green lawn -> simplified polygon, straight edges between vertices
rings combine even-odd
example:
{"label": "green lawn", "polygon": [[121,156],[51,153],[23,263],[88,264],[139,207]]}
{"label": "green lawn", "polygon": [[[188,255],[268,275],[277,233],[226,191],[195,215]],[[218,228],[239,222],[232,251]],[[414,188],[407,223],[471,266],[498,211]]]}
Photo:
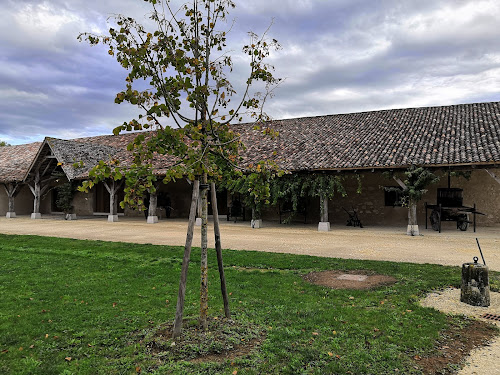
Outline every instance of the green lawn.
{"label": "green lawn", "polygon": [[[250,338],[263,331],[265,335],[260,347],[248,356],[219,363],[211,362],[198,364],[174,358],[166,352],[153,355],[148,349],[148,337],[162,322],[173,321],[183,249],[179,247],[74,240],[42,237],[0,235],[0,374],[127,374],[144,373],[167,374],[233,374],[257,374],[348,373],[353,374],[420,373],[410,358],[431,352],[439,332],[447,327],[446,315],[417,305],[419,297],[431,290],[460,284],[460,269],[451,267],[385,262],[346,260],[257,252],[224,250],[224,257],[231,307],[235,320],[243,326],[243,332],[230,334]],[[398,278],[396,284],[368,291],[348,290],[334,290],[306,283],[301,276],[310,272],[328,269],[366,269]],[[185,316],[196,316],[198,311],[199,285],[199,249],[194,249],[187,288]],[[209,316],[222,317],[222,306],[214,251],[210,250]],[[207,348],[191,346],[184,353],[185,360]],[[215,339],[221,334],[216,333],[207,334]]]}

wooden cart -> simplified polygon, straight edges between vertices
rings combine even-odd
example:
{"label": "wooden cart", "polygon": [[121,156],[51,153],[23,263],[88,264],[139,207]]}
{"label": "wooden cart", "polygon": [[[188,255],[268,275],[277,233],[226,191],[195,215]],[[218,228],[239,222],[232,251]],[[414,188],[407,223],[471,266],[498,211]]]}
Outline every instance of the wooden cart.
{"label": "wooden cart", "polygon": [[[428,226],[427,222],[428,214],[428,209],[432,210],[429,218],[432,228],[440,233],[441,233],[441,225],[442,221],[456,221],[458,230],[465,231],[469,228],[469,224],[473,224],[474,232],[476,232],[476,214],[484,215],[485,214],[476,210],[476,204],[474,203],[473,207],[468,207],[463,205],[463,189],[455,188],[438,188],[437,193],[437,205],[430,205],[425,202],[426,216],[426,230]],[[471,222],[470,218],[471,214],[473,219]]]}

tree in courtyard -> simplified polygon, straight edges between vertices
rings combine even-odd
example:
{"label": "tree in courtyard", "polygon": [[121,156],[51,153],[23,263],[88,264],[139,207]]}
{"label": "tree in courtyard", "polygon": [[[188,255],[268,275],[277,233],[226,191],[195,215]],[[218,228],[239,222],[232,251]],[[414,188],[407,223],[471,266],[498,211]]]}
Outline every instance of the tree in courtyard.
{"label": "tree in courtyard", "polygon": [[392,173],[385,173],[386,177],[392,177],[400,186],[400,188],[392,187],[385,187],[385,191],[398,191],[401,195],[401,204],[406,207],[408,207],[408,228],[407,233],[412,236],[419,235],[417,219],[417,205],[427,191],[428,186],[439,181],[439,177],[434,174],[427,169],[416,165],[411,165],[404,173],[405,178],[403,182],[397,176]]}
{"label": "tree in courtyard", "polygon": [[[346,176],[335,175],[324,173],[305,173],[303,174],[287,174],[280,178],[274,179],[271,184],[271,200],[273,205],[279,204],[284,201],[291,203],[291,214],[289,220],[300,210],[302,201],[307,197],[320,198],[320,220],[328,222],[328,200],[332,200],[337,193],[343,196],[348,195],[343,185]],[[359,175],[352,175],[358,182],[357,192],[361,193],[361,179]]]}
{"label": "tree in courtyard", "polygon": [[280,169],[275,162],[269,160],[260,162],[255,165],[250,164],[247,173],[239,172],[237,178],[226,180],[222,182],[222,186],[233,194],[239,194],[242,199],[243,207],[250,207],[252,211],[252,223],[257,220],[261,220],[261,212],[263,205],[270,204],[271,192],[271,187],[275,179],[284,175],[285,172]]}
{"label": "tree in courtyard", "polygon": [[[194,181],[189,221],[174,326],[174,338],[180,334],[184,304],[185,289],[198,192],[202,201],[200,323],[203,328],[207,328],[207,194],[209,185],[221,180],[233,178],[236,172],[244,170],[240,154],[244,147],[240,139],[241,135],[233,131],[230,124],[241,120],[244,115],[250,116],[263,133],[272,133],[263,124],[268,119],[262,107],[279,81],[272,75],[273,68],[265,62],[271,51],[280,47],[275,39],[267,40],[267,30],[262,37],[249,32],[249,43],[241,49],[249,61],[248,75],[239,94],[228,78],[233,68],[233,58],[225,50],[228,32],[220,27],[225,27],[228,13],[236,5],[230,0],[192,0],[177,11],[172,8],[170,0],[146,0],[151,6],[149,17],[154,25],[154,30],[148,30],[134,19],[123,15],[114,16],[117,27],[110,28],[109,35],[80,34],[79,39],[88,41],[91,45],[106,44],[109,53],[128,71],[124,90],[116,94],[115,103],[127,102],[138,107],[141,112],[138,117],[117,127],[114,132],[149,129],[153,131],[140,133],[128,147],[134,156],[133,164],[124,172],[125,167],[104,163],[96,169],[111,168],[126,176],[125,203],[142,209],[144,193],[153,179],[153,161],[156,155],[166,155],[173,161],[164,178],[165,183],[184,177]],[[83,184],[83,190],[91,186],[92,180]],[[221,270],[220,244],[218,250],[219,269]],[[251,169],[250,174],[263,172]],[[101,173],[95,170],[94,175]]]}

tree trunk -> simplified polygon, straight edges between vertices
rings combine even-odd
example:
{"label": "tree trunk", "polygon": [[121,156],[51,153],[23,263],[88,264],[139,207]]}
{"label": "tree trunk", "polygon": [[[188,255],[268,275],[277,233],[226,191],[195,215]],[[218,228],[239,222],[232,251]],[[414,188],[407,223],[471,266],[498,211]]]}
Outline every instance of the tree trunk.
{"label": "tree trunk", "polygon": [[181,272],[178,295],[173,331],[173,337],[174,339],[180,336],[182,324],[186,285],[193,237],[194,226],[196,217],[196,212],[199,193],[199,180],[195,180],[193,186],[192,198],[191,202],[188,226],[186,238],[184,254]]}
{"label": "tree trunk", "polygon": [[410,203],[408,209],[408,223],[407,234],[413,236],[417,236],[419,235],[419,231],[417,221],[417,202],[410,201]]}
{"label": "tree trunk", "polygon": [[321,222],[327,222],[329,221],[328,214],[328,198],[325,197],[325,195],[321,195],[320,198],[320,206]]}
{"label": "tree trunk", "polygon": [[318,225],[318,231],[329,231],[330,229],[330,225],[328,217],[328,199],[324,194],[320,194],[320,221]]}
{"label": "tree trunk", "polygon": [[253,203],[255,204],[252,207],[252,212],[251,227],[255,229],[258,229],[262,227],[262,223],[261,216],[260,206],[258,206],[258,204]]}
{"label": "tree trunk", "polygon": [[211,182],[211,194],[212,210],[214,218],[214,225],[215,245],[219,272],[221,285],[221,291],[223,299],[225,315],[226,319],[231,317],[230,311],[227,292],[226,285],[223,263],[221,243],[220,228],[219,224],[218,211],[216,189],[215,183]]}
{"label": "tree trunk", "polygon": [[208,296],[208,252],[207,239],[208,241],[207,230],[208,203],[207,194],[208,187],[207,180],[207,175],[205,172],[202,177],[201,194],[201,217],[202,221],[201,230],[201,252],[200,279],[201,283],[200,288],[200,324],[205,331],[207,328]]}
{"label": "tree trunk", "polygon": [[156,215],[157,207],[157,199],[158,197],[156,192],[150,194],[150,199],[148,211],[148,215],[151,216],[158,216]]}
{"label": "tree trunk", "polygon": [[158,196],[156,192],[154,193],[150,193],[150,197],[148,211],[147,223],[149,223],[153,224],[158,222],[157,211],[157,206]]}

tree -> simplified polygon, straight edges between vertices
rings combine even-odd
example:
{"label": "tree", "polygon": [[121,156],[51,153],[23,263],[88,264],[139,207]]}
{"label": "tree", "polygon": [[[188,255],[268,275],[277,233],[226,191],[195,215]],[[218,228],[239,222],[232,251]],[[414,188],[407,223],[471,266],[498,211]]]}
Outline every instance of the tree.
{"label": "tree", "polygon": [[[129,147],[134,156],[134,163],[125,173],[122,166],[111,166],[126,174],[125,204],[143,208],[142,196],[147,187],[144,182],[153,180],[153,160],[157,154],[168,155],[176,161],[166,173],[165,183],[185,176],[194,181],[192,201],[174,325],[174,337],[180,335],[184,304],[184,295],[193,231],[193,224],[199,187],[202,202],[200,324],[205,329],[207,325],[207,194],[209,181],[215,182],[225,178],[232,178],[236,172],[244,170],[240,154],[244,147],[240,139],[242,135],[233,131],[230,124],[248,115],[265,134],[273,132],[261,124],[270,119],[263,111],[263,105],[279,82],[272,74],[273,68],[265,62],[271,51],[280,47],[275,39],[267,40],[267,29],[262,37],[249,33],[250,42],[241,49],[249,62],[249,73],[238,101],[234,100],[238,94],[228,78],[234,65],[230,54],[224,51],[228,32],[219,28],[226,20],[229,10],[236,6],[232,0],[193,0],[177,11],[172,10],[170,0],[146,0],[151,6],[150,18],[155,27],[151,32],[132,18],[121,15],[113,16],[118,27],[109,29],[109,35],[80,34],[79,39],[88,41],[91,45],[104,44],[108,47],[108,52],[128,71],[125,89],[116,95],[115,103],[127,102],[138,107],[141,112],[138,117],[117,127],[114,132],[149,129],[154,132],[140,133]],[[261,92],[250,93],[257,83]],[[83,184],[83,190],[90,186],[91,180]],[[97,168],[109,168],[109,164],[105,163]],[[176,128],[170,127],[166,120]]]}
{"label": "tree", "polygon": [[401,202],[403,206],[408,207],[408,225],[407,234],[412,236],[419,235],[417,219],[417,204],[422,198],[427,191],[428,186],[439,181],[439,177],[434,174],[427,169],[416,165],[411,165],[404,173],[405,177],[404,182],[392,173],[385,173],[386,177],[392,177],[400,186],[400,188],[390,187],[385,187],[385,191],[397,191],[401,193]]}
{"label": "tree", "polygon": [[269,160],[260,162],[255,165],[249,165],[249,170],[246,174],[240,172],[238,178],[230,179],[222,182],[222,186],[233,194],[240,194],[242,198],[244,206],[252,208],[252,221],[261,219],[261,210],[263,205],[270,204],[271,192],[271,188],[275,179],[284,175],[284,171],[280,170],[275,162]]}
{"label": "tree", "polygon": [[57,193],[56,206],[63,211],[67,220],[69,213],[70,215],[74,207],[73,206],[73,198],[76,191],[75,185],[72,181],[68,181],[56,187]]}
{"label": "tree", "polygon": [[[335,194],[348,195],[343,185],[346,176],[341,176],[323,173],[308,173],[306,174],[288,174],[276,179],[272,181],[271,188],[272,205],[278,204],[283,200],[291,202],[292,206],[292,212],[288,220],[298,211],[301,200],[307,197],[320,197],[320,221],[328,222],[328,201],[334,198]],[[361,177],[358,175],[352,175],[358,182],[357,194],[361,192]]]}
{"label": "tree", "polygon": [[0,141],[0,147],[9,146],[11,145],[9,144],[8,143],[4,141]]}

